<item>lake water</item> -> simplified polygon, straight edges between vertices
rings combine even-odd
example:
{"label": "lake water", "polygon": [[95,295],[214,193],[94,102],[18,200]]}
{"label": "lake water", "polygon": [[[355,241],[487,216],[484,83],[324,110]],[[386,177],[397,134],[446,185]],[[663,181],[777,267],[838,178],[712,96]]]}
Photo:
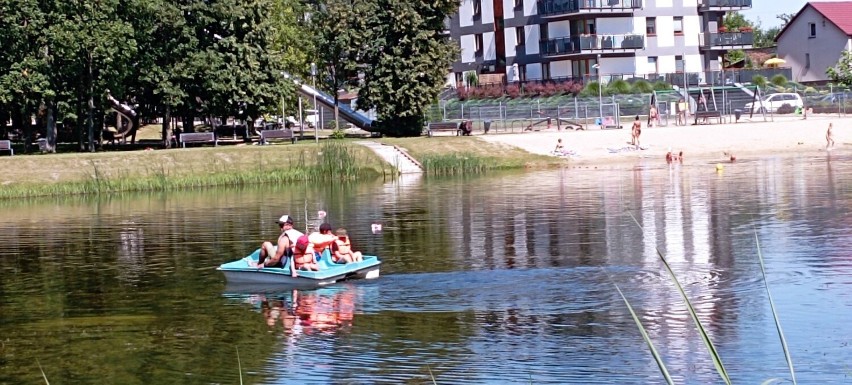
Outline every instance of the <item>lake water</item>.
{"label": "lake water", "polygon": [[[757,240],[764,259],[768,284],[789,348],[798,381],[806,385],[852,382],[852,248],[852,170],[849,157],[779,157],[728,164],[720,174],[711,163],[669,166],[653,162],[627,170],[568,169],[459,178],[417,178],[343,186],[260,187],[0,203],[0,384],[42,383],[45,375],[51,384],[239,384],[256,384],[325,383],[387,383],[438,384],[514,383],[519,384],[652,384],[665,382],[615,285],[624,292],[677,383],[702,384],[721,382],[683,301],[656,252],[663,252],[694,306],[734,383],[755,384],[774,378],[790,378],[759,265]],[[318,210],[326,210],[333,225],[347,227],[356,247],[383,260],[382,277],[313,290],[234,290],[214,267],[249,254],[263,240],[277,237],[276,217],[286,213],[295,216],[298,228],[316,220]],[[373,223],[383,224],[380,235],[370,232]]]}

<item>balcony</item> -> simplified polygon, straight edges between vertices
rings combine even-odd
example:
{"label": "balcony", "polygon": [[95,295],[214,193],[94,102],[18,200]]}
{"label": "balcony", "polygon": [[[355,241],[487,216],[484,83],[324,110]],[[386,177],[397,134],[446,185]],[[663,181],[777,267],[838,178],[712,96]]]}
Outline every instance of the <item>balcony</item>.
{"label": "balcony", "polygon": [[636,9],[642,9],[642,0],[540,0],[538,3],[538,13],[542,18],[580,14],[600,13],[615,14],[631,13]]}
{"label": "balcony", "polygon": [[545,40],[540,42],[540,51],[543,56],[558,56],[579,54],[602,53],[609,53],[633,51],[644,48],[644,35],[634,34],[627,34],[623,35],[585,35],[555,38],[556,39]]}
{"label": "balcony", "polygon": [[748,9],[752,8],[752,0],[699,0],[699,9],[702,11],[724,11]]}
{"label": "balcony", "polygon": [[733,49],[752,48],[754,41],[754,32],[725,32],[723,33],[706,33],[700,34],[700,46],[702,49],[711,50],[715,49],[720,50]]}

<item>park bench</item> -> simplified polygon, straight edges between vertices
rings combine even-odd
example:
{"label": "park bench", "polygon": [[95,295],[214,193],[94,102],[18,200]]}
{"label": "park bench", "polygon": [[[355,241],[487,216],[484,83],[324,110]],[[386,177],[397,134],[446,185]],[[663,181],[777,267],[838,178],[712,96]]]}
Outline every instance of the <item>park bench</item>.
{"label": "park bench", "polygon": [[721,112],[717,110],[718,111],[696,111],[694,115],[695,119],[694,124],[698,124],[699,118],[706,122],[709,119],[717,119],[719,124],[723,123],[722,122],[722,117]]}
{"label": "park bench", "polygon": [[0,151],[8,151],[10,154],[10,156],[14,156],[14,152],[11,145],[11,141],[9,140],[0,140]]}
{"label": "park bench", "polygon": [[297,138],[291,129],[271,129],[267,130],[260,130],[260,144],[268,144],[268,141],[272,139],[281,139],[290,140],[294,145],[297,139]]}
{"label": "park bench", "polygon": [[198,133],[180,133],[179,139],[181,146],[185,148],[187,143],[213,143],[215,147],[218,143],[218,140],[213,132],[200,132]]}
{"label": "park bench", "polygon": [[460,133],[459,122],[433,122],[428,124],[427,132],[427,136],[432,137],[435,132],[439,132],[443,131],[450,132],[454,132],[457,137]]}

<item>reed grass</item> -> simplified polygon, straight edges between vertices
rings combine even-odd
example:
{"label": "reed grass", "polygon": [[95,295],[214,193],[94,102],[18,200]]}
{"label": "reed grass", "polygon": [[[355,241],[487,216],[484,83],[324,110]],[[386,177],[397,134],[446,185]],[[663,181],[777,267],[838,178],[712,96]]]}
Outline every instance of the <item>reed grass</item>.
{"label": "reed grass", "polygon": [[659,353],[656,349],[641,321],[635,312],[627,299],[616,283],[614,284],[616,289],[622,298],[639,330],[649,349],[663,376],[668,384],[673,385],[674,383]]}
{"label": "reed grass", "polygon": [[766,276],[765,266],[760,247],[759,238],[755,229],[754,231],[758,257],[760,264],[761,271],[773,317],[783,350],[785,357],[791,376],[792,381],[794,385],[798,383],[797,382],[791,357],[783,332],[773,299],[769,288]]}
{"label": "reed grass", "polygon": [[421,161],[425,172],[429,175],[453,175],[480,174],[499,167],[493,158],[485,158],[472,155],[458,154],[448,154],[446,155],[431,155],[424,157]]}
{"label": "reed grass", "polygon": [[243,385],[243,379],[241,365],[241,360],[240,358],[238,346],[235,346],[238,363],[238,369],[239,375],[240,385]]}
{"label": "reed grass", "polygon": [[36,360],[38,365],[41,373],[44,379],[46,384],[48,385],[50,384],[48,379],[47,378],[42,366],[41,365],[39,360],[37,358]]}
{"label": "reed grass", "polygon": [[164,191],[222,186],[239,186],[263,184],[303,182],[350,181],[375,178],[395,171],[376,158],[369,158],[358,145],[332,142],[318,147],[303,147],[300,151],[281,154],[258,149],[254,153],[244,150],[206,151],[208,156],[205,161],[179,152],[157,157],[134,168],[115,168],[113,157],[84,159],[79,171],[82,176],[53,183],[33,183],[7,184],[0,192],[0,199],[55,195],[84,194],[98,194],[137,191]]}
{"label": "reed grass", "polygon": [[[685,291],[667,261],[664,255],[660,252],[659,248],[654,247],[671,279],[685,303],[691,318],[692,318],[701,337],[710,354],[715,367],[721,378],[728,385],[732,384],[730,378],[722,362],[720,357],[707,332],[703,326],[698,316]],[[636,225],[644,232],[644,229],[632,213],[627,212]]]}

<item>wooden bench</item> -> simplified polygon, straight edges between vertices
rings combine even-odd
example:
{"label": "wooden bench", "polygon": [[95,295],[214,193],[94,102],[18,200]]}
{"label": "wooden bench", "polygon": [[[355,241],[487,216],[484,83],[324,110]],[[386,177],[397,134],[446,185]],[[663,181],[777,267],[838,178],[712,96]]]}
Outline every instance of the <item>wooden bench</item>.
{"label": "wooden bench", "polygon": [[694,114],[695,120],[694,124],[697,125],[700,118],[705,121],[709,119],[717,119],[720,125],[722,122],[722,116],[720,111],[696,111]]}
{"label": "wooden bench", "polygon": [[268,130],[260,130],[260,144],[268,144],[269,139],[283,139],[290,140],[292,144],[296,144],[297,138],[291,129],[272,129]]}
{"label": "wooden bench", "polygon": [[11,141],[9,140],[0,140],[0,151],[9,151],[11,156],[15,155],[11,145]]}
{"label": "wooden bench", "polygon": [[181,133],[179,139],[181,146],[185,148],[187,143],[213,143],[215,147],[218,145],[218,140],[213,132],[201,132],[199,133]]}
{"label": "wooden bench", "polygon": [[428,124],[427,133],[428,137],[432,137],[435,132],[447,131],[448,132],[454,132],[457,137],[460,133],[460,128],[458,122],[433,122]]}

